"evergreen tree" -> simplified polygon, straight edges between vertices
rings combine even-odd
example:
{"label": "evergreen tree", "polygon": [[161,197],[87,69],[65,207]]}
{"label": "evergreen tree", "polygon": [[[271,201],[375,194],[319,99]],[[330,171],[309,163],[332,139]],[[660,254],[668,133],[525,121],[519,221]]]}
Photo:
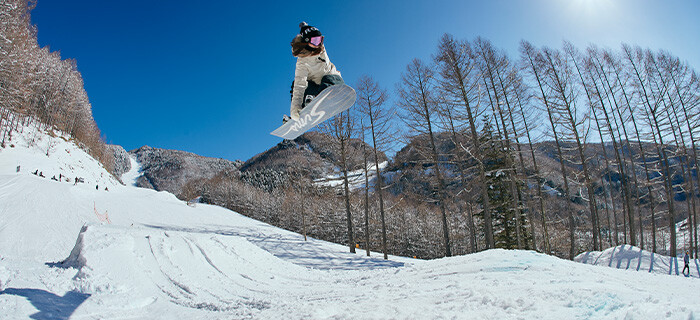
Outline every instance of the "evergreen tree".
{"label": "evergreen tree", "polygon": [[521,209],[523,204],[519,204],[519,208],[513,208],[513,201],[517,198],[517,194],[512,194],[511,181],[516,178],[517,189],[522,189],[523,185],[510,164],[515,160],[513,151],[506,148],[500,133],[494,130],[488,117],[484,117],[482,133],[480,137],[481,153],[484,157],[484,164],[487,182],[491,213],[493,220],[495,248],[518,249],[516,228],[521,227],[520,233],[526,237],[524,243],[531,243],[531,237],[525,228],[528,222],[526,216]]}

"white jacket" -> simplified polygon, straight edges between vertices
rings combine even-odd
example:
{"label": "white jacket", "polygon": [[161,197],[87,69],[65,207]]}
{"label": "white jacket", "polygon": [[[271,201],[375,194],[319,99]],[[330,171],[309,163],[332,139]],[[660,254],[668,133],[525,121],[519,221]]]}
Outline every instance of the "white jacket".
{"label": "white jacket", "polygon": [[317,84],[321,84],[322,78],[326,75],[336,75],[341,76],[341,74],[331,62],[324,48],[319,55],[315,55],[303,57],[297,57],[294,82],[293,94],[290,111],[301,107],[304,97],[304,93],[307,87],[307,81],[312,81]]}

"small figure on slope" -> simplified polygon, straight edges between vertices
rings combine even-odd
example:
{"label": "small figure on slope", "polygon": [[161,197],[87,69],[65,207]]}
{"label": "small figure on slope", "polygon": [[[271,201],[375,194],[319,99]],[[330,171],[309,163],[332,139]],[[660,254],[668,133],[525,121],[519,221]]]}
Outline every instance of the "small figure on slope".
{"label": "small figure on slope", "polygon": [[[689,262],[689,253],[690,252],[686,251],[684,257],[684,267],[682,271],[682,272],[686,277],[690,275]],[[688,270],[688,274],[686,276],[686,270]]]}
{"label": "small figure on slope", "polygon": [[[344,84],[341,74],[331,62],[325,49],[324,43],[324,37],[316,27],[310,26],[305,22],[299,24],[300,30],[299,34],[295,36],[291,43],[293,56],[297,57],[295,72],[295,76],[291,91],[292,95],[290,110],[291,119],[298,120],[301,109],[305,107],[310,101],[324,89],[330,86],[338,84]],[[285,115],[284,121],[289,120]]]}

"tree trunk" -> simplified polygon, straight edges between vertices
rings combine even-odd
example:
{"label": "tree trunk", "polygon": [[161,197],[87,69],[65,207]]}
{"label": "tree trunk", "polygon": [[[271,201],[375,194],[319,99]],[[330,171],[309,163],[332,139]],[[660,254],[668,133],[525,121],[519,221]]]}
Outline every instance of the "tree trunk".
{"label": "tree trunk", "polygon": [[[368,156],[366,148],[366,143],[363,143],[363,169],[365,177],[364,198],[364,220],[365,238],[366,254],[369,258],[370,254],[370,243],[369,220],[369,185]],[[365,141],[364,137],[365,129],[364,125],[361,125],[362,129],[362,141]]]}
{"label": "tree trunk", "polygon": [[[655,209],[653,191],[652,185],[653,185],[649,171],[646,157],[646,153],[643,146],[639,129],[634,116],[635,112],[632,108],[629,97],[626,92],[625,87],[620,77],[620,70],[615,67],[616,80],[620,87],[633,124],[641,158],[643,165],[647,183],[647,190],[649,198],[652,229],[652,252],[656,253],[656,240]],[[640,232],[643,232],[643,226],[640,220]],[[611,60],[613,56],[609,56]]]}
{"label": "tree trunk", "polygon": [[347,223],[348,231],[348,236],[349,248],[351,253],[356,253],[355,247],[355,243],[354,239],[352,217],[351,213],[350,200],[350,194],[348,178],[348,173],[346,153],[346,142],[343,138],[341,141],[341,164],[343,169],[344,181],[344,192],[345,190],[344,198],[345,202]]}
{"label": "tree trunk", "polygon": [[[542,180],[536,158],[534,148],[524,110],[521,101],[519,93],[516,97],[518,98],[518,104],[520,113],[522,117],[524,126],[533,163],[533,167],[535,174],[535,179],[537,191],[537,196],[539,204],[541,217],[541,221],[543,232],[544,250],[547,254],[551,254],[551,246],[550,246],[546,220],[546,210],[545,210],[541,184]],[[533,228],[533,242],[534,240],[534,226]]]}
{"label": "tree trunk", "polygon": [[560,164],[560,168],[564,184],[565,200],[568,215],[570,234],[570,246],[569,259],[573,260],[575,253],[575,222],[571,205],[571,199],[566,169],[564,163],[564,159],[556,127],[556,122],[553,117],[552,110],[544,90],[544,85],[540,77],[540,71],[534,60],[533,54],[535,54],[534,49],[529,43],[523,43],[522,50],[526,56],[527,62],[531,68],[536,79],[542,96],[542,100],[545,105],[545,109],[547,110],[548,118],[552,128],[552,133],[555,139],[555,143]]}
{"label": "tree trunk", "polygon": [[[463,164],[466,160],[466,157],[461,157],[459,154],[458,148],[456,148],[455,155],[460,177],[460,182],[463,189],[457,193],[462,193],[465,205],[469,206],[467,219],[470,227],[470,232],[469,236],[470,240],[470,245],[472,252],[476,251],[475,245],[476,237],[474,228],[474,224],[470,201],[466,190],[467,182],[466,178],[467,174]],[[460,142],[454,122],[451,109],[449,107],[445,109],[445,117],[455,146],[459,146]],[[459,215],[463,214],[461,211]]]}
{"label": "tree trunk", "polygon": [[593,238],[594,250],[599,250],[598,238],[600,233],[598,225],[598,217],[596,204],[592,181],[590,177],[588,166],[580,136],[577,127],[577,122],[575,119],[575,110],[573,110],[573,101],[571,101],[572,97],[567,96],[564,81],[565,80],[558,76],[561,70],[557,70],[550,54],[546,50],[545,53],[552,69],[552,73],[558,89],[556,92],[560,94],[563,102],[564,102],[565,119],[567,119],[575,139],[576,144],[584,175],[585,184],[589,198],[589,209],[591,213],[593,229]]}
{"label": "tree trunk", "polygon": [[[491,96],[489,93],[489,100],[493,111],[494,117],[498,116],[500,120],[496,119],[496,125],[499,132],[504,138],[504,148],[506,150],[506,167],[511,169],[513,172],[511,179],[509,179],[510,190],[512,197],[512,210],[516,227],[516,240],[518,249],[523,249],[523,238],[521,230],[519,208],[519,195],[515,179],[515,165],[510,157],[510,151],[511,151],[509,135],[501,107],[501,103],[499,98],[499,94],[496,89],[495,77],[491,66],[495,63],[490,56],[487,56],[487,52],[490,48],[490,44],[486,44],[486,48],[482,45],[481,53],[486,70],[488,75],[483,77],[488,92],[489,85],[486,82],[487,76],[491,84],[490,88],[493,92],[495,103],[491,100]],[[506,94],[504,90],[502,93],[505,97]]]}
{"label": "tree trunk", "polygon": [[482,154],[480,154],[481,146],[476,128],[475,113],[472,109],[472,102],[469,96],[469,89],[465,80],[468,81],[466,77],[471,70],[468,66],[472,65],[473,59],[468,43],[460,43],[461,47],[457,48],[458,44],[449,36],[445,35],[442,39],[440,44],[441,54],[438,58],[441,68],[444,77],[449,78],[445,81],[451,81],[457,92],[453,92],[461,105],[467,113],[467,119],[469,124],[472,146],[476,153],[474,157],[478,163],[479,177],[484,222],[485,244],[485,248],[489,249],[494,247],[493,226],[488,192],[488,188]]}
{"label": "tree trunk", "polygon": [[428,108],[427,95],[424,90],[421,90],[422,96],[422,102],[426,116],[427,127],[431,145],[432,156],[435,167],[435,175],[434,176],[436,180],[438,188],[438,199],[441,212],[443,230],[443,234],[445,250],[445,256],[448,257],[452,256],[451,249],[449,231],[447,220],[445,189],[440,169],[439,157],[436,146],[432,126],[429,107]]}

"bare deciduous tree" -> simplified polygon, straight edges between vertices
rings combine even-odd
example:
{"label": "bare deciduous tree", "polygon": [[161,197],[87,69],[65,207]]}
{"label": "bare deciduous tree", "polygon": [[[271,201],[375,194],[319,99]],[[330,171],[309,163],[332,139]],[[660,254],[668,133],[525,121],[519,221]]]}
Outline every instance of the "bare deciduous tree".
{"label": "bare deciduous tree", "polygon": [[376,184],[375,191],[379,200],[379,208],[381,221],[382,237],[382,250],[384,255],[384,259],[388,259],[387,252],[387,234],[385,214],[385,208],[383,192],[384,185],[379,160],[379,154],[380,150],[386,149],[391,143],[394,136],[390,123],[393,111],[385,106],[387,98],[387,93],[373,79],[368,76],[363,76],[359,81],[357,86],[358,98],[357,104],[360,112],[368,123],[367,127],[363,129],[363,135],[366,128],[370,132],[372,147],[372,153],[376,177]]}
{"label": "bare deciduous tree", "polygon": [[444,182],[441,172],[441,162],[437,149],[435,140],[434,123],[437,117],[437,102],[434,96],[434,72],[431,68],[418,59],[414,59],[408,66],[406,71],[403,75],[401,84],[398,88],[399,99],[398,104],[404,111],[404,116],[403,120],[407,123],[413,132],[419,134],[427,134],[430,143],[429,150],[429,156],[433,164],[433,176],[435,180],[437,189],[437,200],[440,207],[443,231],[444,248],[445,256],[452,256],[447,218],[446,199]]}
{"label": "bare deciduous tree", "polygon": [[566,167],[564,163],[564,157],[560,140],[558,133],[558,123],[554,116],[554,107],[550,102],[549,96],[545,91],[546,85],[544,81],[547,71],[545,64],[545,59],[542,53],[532,46],[529,42],[523,41],[521,44],[521,51],[523,63],[529,67],[527,69],[528,73],[535,77],[537,83],[541,94],[540,98],[544,105],[552,131],[551,133],[554,138],[562,176],[563,180],[566,209],[569,222],[569,243],[570,241],[569,259],[573,260],[575,253],[575,223],[570,199],[571,197]]}
{"label": "bare deciduous tree", "polygon": [[479,193],[481,198],[484,226],[486,249],[494,248],[494,236],[486,176],[482,157],[479,153],[481,149],[479,138],[477,131],[476,118],[480,112],[480,101],[479,78],[475,73],[479,70],[475,70],[476,63],[470,44],[465,41],[457,41],[451,36],[446,34],[442,37],[438,49],[438,54],[435,59],[441,76],[440,89],[445,100],[459,115],[467,120],[471,145],[470,149],[464,148],[478,164],[479,178]]}
{"label": "bare deciduous tree", "polygon": [[354,121],[350,114],[350,110],[342,112],[320,126],[321,130],[329,133],[337,141],[341,156],[340,161],[343,174],[344,201],[345,205],[348,242],[350,253],[355,253],[356,249],[354,237],[352,216],[351,209],[350,192],[348,174],[349,167],[348,158],[348,144],[356,130]]}

